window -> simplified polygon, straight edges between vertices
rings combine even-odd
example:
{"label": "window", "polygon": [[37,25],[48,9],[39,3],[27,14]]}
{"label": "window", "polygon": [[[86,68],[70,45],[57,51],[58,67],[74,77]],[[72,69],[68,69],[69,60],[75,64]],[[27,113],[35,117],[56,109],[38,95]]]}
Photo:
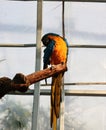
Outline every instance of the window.
{"label": "window", "polygon": [[[106,113],[105,107],[106,101],[105,102],[106,90],[105,91],[106,83],[106,23],[106,14],[103,12],[106,12],[106,3],[88,2],[77,2],[65,1],[65,35],[67,39],[69,44],[68,65],[68,70],[65,74],[64,81],[64,88],[65,96],[63,101],[64,103],[64,115],[60,115],[64,117],[64,124],[58,121],[58,128],[59,130],[59,125],[63,125],[65,130],[88,130],[93,129],[95,130],[106,129],[105,121]],[[0,60],[4,59],[0,64],[0,77],[6,76],[12,78],[13,78],[16,73],[20,72],[26,75],[34,72],[36,64],[36,55],[35,57],[36,50],[35,46],[36,42],[37,28],[37,1],[3,1],[0,5],[0,44]],[[32,125],[32,121],[38,123],[38,129],[50,130],[50,94],[50,86],[43,86],[45,81],[40,81],[40,87],[41,96],[37,99],[33,98],[33,95],[8,95],[0,101],[0,112],[2,113],[0,117],[1,121],[5,116],[5,112],[3,116],[3,109],[2,109],[5,105],[5,100],[7,104],[6,110],[9,106],[9,110],[13,111],[13,107],[11,105],[11,100],[15,104],[18,109],[17,104],[28,109],[30,119],[28,121],[29,125],[22,129],[31,129]],[[62,2],[52,1],[43,1],[42,35],[49,32],[54,32],[62,35]],[[41,57],[38,59],[41,60],[41,68],[42,70],[43,46],[41,49]],[[30,88],[33,92],[34,89],[33,84]],[[48,92],[48,95],[43,95],[44,91]],[[37,102],[37,106],[33,106],[33,102]],[[51,82],[50,77],[47,82]],[[32,113],[36,110],[36,114]],[[34,120],[38,117],[38,121]],[[37,128],[34,126],[32,130]],[[37,108],[38,106],[39,114]],[[36,94],[39,96],[39,93]]]}

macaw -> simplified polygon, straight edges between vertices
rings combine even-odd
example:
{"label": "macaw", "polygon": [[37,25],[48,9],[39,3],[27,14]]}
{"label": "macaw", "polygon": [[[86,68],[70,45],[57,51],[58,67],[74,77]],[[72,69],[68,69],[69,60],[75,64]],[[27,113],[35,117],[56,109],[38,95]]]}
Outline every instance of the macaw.
{"label": "macaw", "polygon": [[[67,60],[68,49],[67,40],[59,35],[54,33],[48,33],[44,35],[41,40],[45,47],[46,47],[44,51],[43,63],[44,63],[43,69],[47,68],[49,64],[54,65],[56,65],[62,63],[66,64]],[[50,124],[53,129],[54,130],[58,129],[57,128],[57,118],[59,118],[60,110],[61,93],[62,79],[62,78],[64,74],[65,73],[60,73],[52,77],[51,90],[51,107],[50,114],[51,119]]]}

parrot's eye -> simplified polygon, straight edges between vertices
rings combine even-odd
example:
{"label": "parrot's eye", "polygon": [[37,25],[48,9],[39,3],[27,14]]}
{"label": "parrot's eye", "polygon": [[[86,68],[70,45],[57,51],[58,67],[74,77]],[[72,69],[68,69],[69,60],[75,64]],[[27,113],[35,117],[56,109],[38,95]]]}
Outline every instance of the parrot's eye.
{"label": "parrot's eye", "polygon": [[49,39],[47,38],[45,42],[47,46],[49,43]]}
{"label": "parrot's eye", "polygon": [[42,41],[45,46],[47,46],[48,45],[50,40],[48,39],[50,38],[45,37],[41,39],[43,40]]}

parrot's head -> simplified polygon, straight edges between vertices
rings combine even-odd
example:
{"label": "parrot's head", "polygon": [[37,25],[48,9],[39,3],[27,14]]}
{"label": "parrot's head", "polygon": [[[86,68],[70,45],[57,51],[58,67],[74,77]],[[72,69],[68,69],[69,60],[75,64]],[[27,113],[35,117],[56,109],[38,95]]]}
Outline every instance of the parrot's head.
{"label": "parrot's head", "polygon": [[44,35],[41,40],[46,47],[49,43],[50,43],[52,39],[51,40],[50,36],[60,36],[58,34],[52,33],[48,33]]}
{"label": "parrot's head", "polygon": [[44,45],[46,46],[50,43],[50,39],[47,34],[43,36],[41,40]]}

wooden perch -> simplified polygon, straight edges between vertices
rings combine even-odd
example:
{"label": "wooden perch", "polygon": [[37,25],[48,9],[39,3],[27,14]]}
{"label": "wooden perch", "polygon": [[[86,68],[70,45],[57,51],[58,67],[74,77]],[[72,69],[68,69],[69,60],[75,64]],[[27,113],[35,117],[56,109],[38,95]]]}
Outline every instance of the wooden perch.
{"label": "wooden perch", "polygon": [[26,76],[30,83],[30,85],[34,83],[42,80],[50,77],[58,73],[67,71],[67,68],[65,64],[57,64],[59,65],[54,65],[49,68],[43,70],[30,74]]}
{"label": "wooden perch", "polygon": [[66,64],[57,64],[59,65],[54,65],[49,68],[35,72],[26,76],[21,73],[17,73],[13,79],[11,80],[10,78],[6,77],[4,77],[0,78],[0,98],[4,97],[3,96],[11,91],[15,91],[26,92],[31,84],[35,83],[42,80],[50,77],[57,74],[57,73],[64,72],[67,70]]}

